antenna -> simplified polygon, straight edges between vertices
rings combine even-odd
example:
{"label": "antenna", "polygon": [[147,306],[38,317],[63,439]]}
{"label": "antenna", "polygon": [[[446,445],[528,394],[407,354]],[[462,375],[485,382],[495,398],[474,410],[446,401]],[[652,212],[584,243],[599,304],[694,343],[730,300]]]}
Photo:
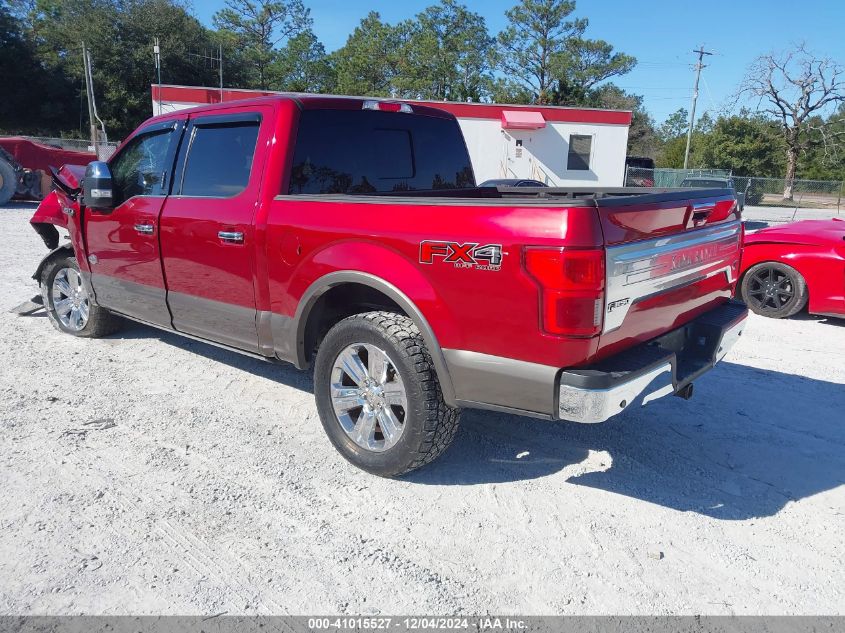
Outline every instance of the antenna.
{"label": "antenna", "polygon": [[211,69],[216,65],[218,66],[219,92],[219,99],[221,103],[223,100],[223,64],[222,45],[218,45],[216,54],[213,52],[203,51],[203,53],[187,53],[188,56],[203,60],[208,62]]}

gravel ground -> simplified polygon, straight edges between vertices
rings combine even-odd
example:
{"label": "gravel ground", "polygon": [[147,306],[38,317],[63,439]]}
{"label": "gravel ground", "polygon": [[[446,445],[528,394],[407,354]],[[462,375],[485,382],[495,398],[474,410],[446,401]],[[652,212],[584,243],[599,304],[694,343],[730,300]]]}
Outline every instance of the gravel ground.
{"label": "gravel ground", "polygon": [[834,209],[820,209],[793,207],[774,207],[752,206],[744,207],[743,216],[755,229],[757,224],[779,224],[802,220],[839,218],[845,220],[845,207],[841,210]]}
{"label": "gravel ground", "polygon": [[0,368],[0,614],[416,613],[449,614],[845,614],[845,363],[845,321],[805,317],[782,321],[752,318],[744,337],[724,363],[697,383],[694,400],[664,399],[600,425],[551,423],[485,412],[466,411],[458,438],[441,460],[401,481],[382,480],[352,468],[331,447],[317,419],[308,373],[267,364],[137,325],[105,340],[81,340],[57,333],[44,317],[17,317],[4,312],[36,292],[30,274],[46,251],[27,223],[31,206],[0,210],[7,245],[0,252]]}

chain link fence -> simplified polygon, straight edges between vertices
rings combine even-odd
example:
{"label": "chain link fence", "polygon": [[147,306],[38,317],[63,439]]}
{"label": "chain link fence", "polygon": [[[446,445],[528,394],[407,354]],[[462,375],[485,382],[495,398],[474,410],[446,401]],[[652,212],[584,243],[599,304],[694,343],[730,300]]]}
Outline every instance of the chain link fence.
{"label": "chain link fence", "polygon": [[829,181],[798,179],[793,181],[793,194],[791,199],[784,199],[783,195],[786,184],[785,178],[738,177],[733,177],[736,191],[746,191],[746,204],[757,206],[773,206],[834,209],[838,212],[845,203],[845,181]]}
{"label": "chain link fence", "polygon": [[793,194],[791,199],[784,199],[785,179],[780,178],[747,177],[733,176],[730,170],[706,169],[648,169],[629,166],[626,170],[625,186],[658,187],[672,188],[684,186],[701,186],[707,183],[683,182],[688,179],[695,179],[705,181],[708,177],[729,179],[738,193],[745,193],[745,205],[758,206],[791,207],[825,209],[839,211],[845,209],[845,182],[799,179],[793,181]]}

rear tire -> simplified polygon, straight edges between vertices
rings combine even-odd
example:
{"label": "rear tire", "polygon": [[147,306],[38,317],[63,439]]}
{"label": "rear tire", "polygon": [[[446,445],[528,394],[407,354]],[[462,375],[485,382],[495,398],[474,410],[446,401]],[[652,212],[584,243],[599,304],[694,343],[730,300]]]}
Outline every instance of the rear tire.
{"label": "rear tire", "polygon": [[17,189],[17,175],[12,165],[5,159],[0,156],[0,206],[4,205],[10,201]]}
{"label": "rear tire", "polygon": [[808,290],[805,280],[793,267],[777,262],[762,262],[750,268],[743,277],[741,287],[742,299],[754,313],[771,318],[784,318],[792,316],[804,308],[808,299]]}
{"label": "rear tire", "polygon": [[121,319],[92,302],[87,284],[83,281],[77,259],[72,255],[56,257],[44,267],[41,278],[41,287],[43,303],[51,324],[61,332],[80,337],[97,338],[112,334],[121,327]]}
{"label": "rear tire", "polygon": [[459,423],[460,410],[445,404],[430,354],[418,329],[408,317],[390,312],[370,312],[349,317],[336,324],[326,335],[319,347],[315,363],[314,384],[317,407],[324,429],[336,449],[352,464],[368,472],[385,477],[395,477],[424,466],[442,454],[454,439]]}

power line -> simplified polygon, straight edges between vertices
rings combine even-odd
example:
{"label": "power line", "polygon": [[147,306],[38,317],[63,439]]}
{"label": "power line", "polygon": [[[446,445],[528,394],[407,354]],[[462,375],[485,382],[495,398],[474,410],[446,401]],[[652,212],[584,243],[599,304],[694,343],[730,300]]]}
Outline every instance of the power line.
{"label": "power line", "polygon": [[692,99],[690,119],[684,159],[684,169],[687,169],[692,134],[693,130],[700,77],[701,71],[705,66],[703,62],[704,55],[713,55],[713,52],[704,51],[703,44],[698,49],[693,52],[698,54],[698,61],[695,66],[696,75]]}

